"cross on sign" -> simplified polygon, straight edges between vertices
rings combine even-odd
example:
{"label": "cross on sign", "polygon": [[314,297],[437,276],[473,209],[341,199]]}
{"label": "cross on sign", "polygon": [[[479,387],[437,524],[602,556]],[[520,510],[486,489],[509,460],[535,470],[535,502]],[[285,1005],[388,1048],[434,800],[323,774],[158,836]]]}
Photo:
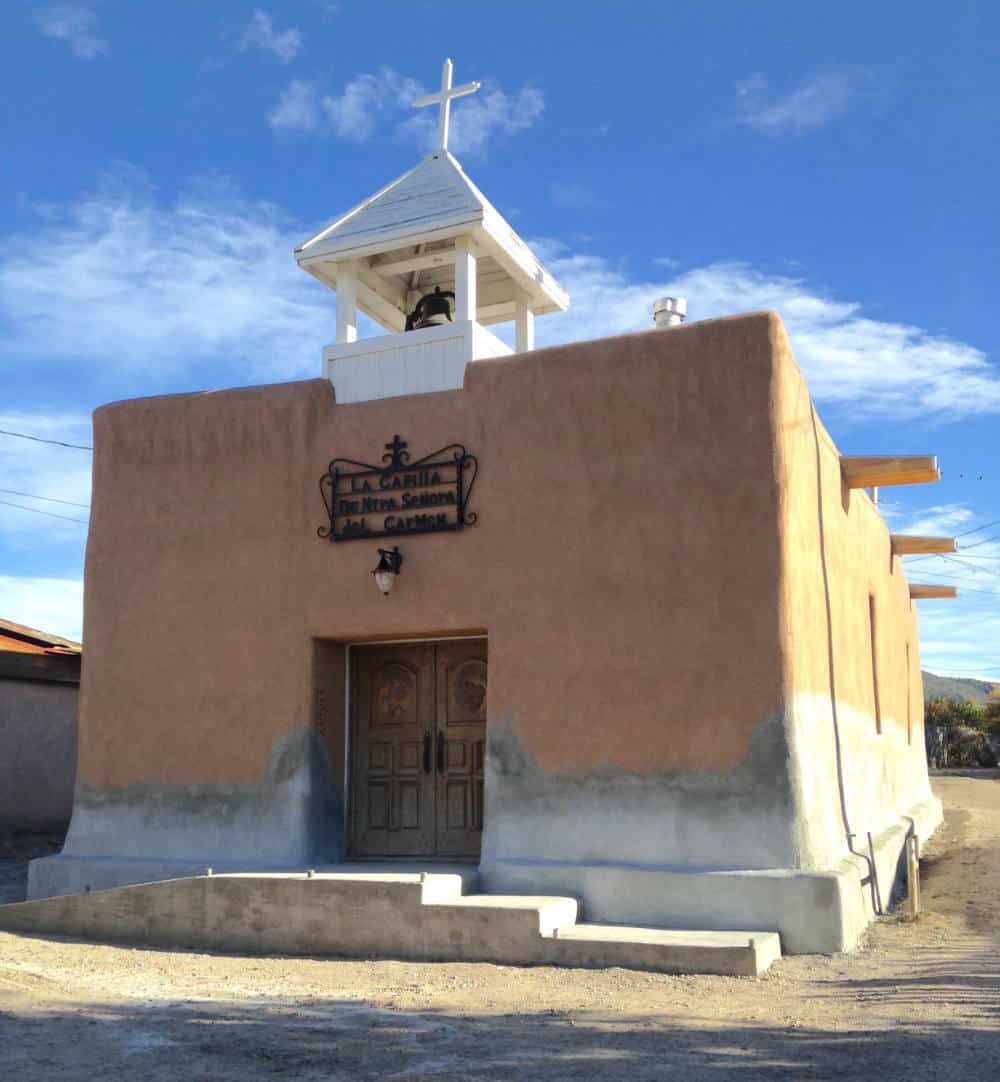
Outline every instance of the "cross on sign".
{"label": "cross on sign", "polygon": [[390,468],[398,466],[406,462],[410,458],[409,453],[404,450],[408,445],[407,441],[402,441],[397,433],[393,438],[392,442],[384,445],[385,449],[390,453],[383,456],[383,461],[390,461]]}
{"label": "cross on sign", "polygon": [[412,106],[417,108],[440,104],[438,139],[438,150],[446,150],[449,130],[450,110],[451,99],[474,93],[482,86],[478,81],[472,82],[453,88],[452,83],[453,64],[450,58],[444,61],[442,72],[442,83],[440,92],[420,97],[412,102]]}

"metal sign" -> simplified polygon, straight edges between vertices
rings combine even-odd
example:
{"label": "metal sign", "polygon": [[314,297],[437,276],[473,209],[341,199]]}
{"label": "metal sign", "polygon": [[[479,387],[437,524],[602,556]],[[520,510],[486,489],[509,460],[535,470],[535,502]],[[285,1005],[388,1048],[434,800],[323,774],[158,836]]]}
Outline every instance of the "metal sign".
{"label": "metal sign", "polygon": [[386,445],[381,466],[344,458],[333,459],[319,482],[330,525],[319,526],[318,536],[334,541],[391,537],[422,533],[456,531],[475,524],[478,516],[466,508],[478,470],[478,460],[460,444],[451,444],[416,461],[412,461],[405,442],[397,435]]}

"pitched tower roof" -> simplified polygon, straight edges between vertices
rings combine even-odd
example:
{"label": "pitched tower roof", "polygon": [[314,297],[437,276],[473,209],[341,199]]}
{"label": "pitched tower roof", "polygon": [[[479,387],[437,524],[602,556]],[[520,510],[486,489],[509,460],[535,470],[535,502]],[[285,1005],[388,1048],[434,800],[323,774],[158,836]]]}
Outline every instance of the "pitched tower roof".
{"label": "pitched tower roof", "polygon": [[371,245],[380,246],[385,239],[403,240],[410,235],[424,235],[443,229],[448,236],[454,227],[481,222],[486,208],[494,209],[462,170],[456,159],[447,151],[432,154],[381,190],[356,206],[295,251],[297,256],[329,255],[350,251],[356,254]]}
{"label": "pitched tower roof", "polygon": [[407,292],[415,287],[412,275],[419,274],[419,289],[453,288],[454,238],[469,235],[480,250],[479,322],[486,324],[512,319],[517,295],[523,291],[536,315],[567,309],[569,298],[560,285],[469,178],[449,150],[438,150],[386,187],[352,209],[294,251],[298,264],[335,290],[338,264],[351,261],[360,280],[358,304],[367,314],[393,331],[402,329],[401,313],[405,313]]}

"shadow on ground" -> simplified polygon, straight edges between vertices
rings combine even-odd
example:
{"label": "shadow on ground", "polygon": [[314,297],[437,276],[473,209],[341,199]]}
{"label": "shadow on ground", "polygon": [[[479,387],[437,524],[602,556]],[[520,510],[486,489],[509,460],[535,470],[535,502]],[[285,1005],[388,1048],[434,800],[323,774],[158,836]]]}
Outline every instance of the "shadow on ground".
{"label": "shadow on ground", "polygon": [[[839,981],[815,982],[807,997],[816,1000],[851,1000],[863,1006],[875,1007],[885,1005],[898,1015],[906,1015],[912,1007],[940,1016],[940,1008],[960,1011],[965,1025],[993,1028],[998,1044],[995,1054],[1000,1054],[1000,965],[995,944],[990,944],[969,952],[957,962],[952,948],[923,947],[906,976],[876,977],[860,977]],[[992,1077],[1000,1077],[1000,1059]]]}
{"label": "shadow on ground", "polygon": [[959,777],[982,781],[1000,781],[1000,768],[968,767],[946,767],[942,768],[929,768],[928,773],[932,780],[937,777]]}
{"label": "shadow on ground", "polygon": [[64,840],[64,833],[44,832],[0,832],[0,904],[23,901],[26,897],[27,873],[30,860],[51,855],[60,851]]}
{"label": "shadow on ground", "polygon": [[[1000,1056],[996,968],[990,973],[984,956],[982,972],[938,974],[932,961],[902,985],[906,997],[949,995],[964,1001],[969,1012],[961,1025],[932,1022],[918,1026],[835,1030],[719,1022],[688,1015],[628,1015],[612,1011],[473,1014],[442,1010],[404,1010],[379,1008],[349,1000],[263,1001],[256,1003],[165,1002],[153,1004],[88,1003],[85,1010],[52,1008],[27,1014],[0,1010],[0,1058],[6,1077],[22,1079],[141,1077],[147,1080],[291,1078],[302,1079],[600,1079],[604,1080],[738,1078],[964,1080],[994,1079]],[[899,994],[882,983],[861,980],[821,993],[874,997]]]}

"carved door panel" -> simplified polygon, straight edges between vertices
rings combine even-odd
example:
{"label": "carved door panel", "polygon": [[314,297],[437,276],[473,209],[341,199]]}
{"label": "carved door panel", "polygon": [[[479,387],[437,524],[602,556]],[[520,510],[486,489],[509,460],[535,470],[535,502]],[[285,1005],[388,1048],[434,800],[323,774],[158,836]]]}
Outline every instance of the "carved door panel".
{"label": "carved door panel", "polygon": [[436,650],[437,730],[435,752],[437,775],[436,851],[439,856],[478,857],[480,853],[484,806],[483,770],[487,685],[487,643],[481,639],[438,644]]}
{"label": "carved door panel", "polygon": [[435,723],[435,649],[430,644],[357,647],[353,652],[354,668],[352,778],[353,803],[352,850],[355,856],[416,856],[433,854],[435,842],[435,784],[433,746]]}

